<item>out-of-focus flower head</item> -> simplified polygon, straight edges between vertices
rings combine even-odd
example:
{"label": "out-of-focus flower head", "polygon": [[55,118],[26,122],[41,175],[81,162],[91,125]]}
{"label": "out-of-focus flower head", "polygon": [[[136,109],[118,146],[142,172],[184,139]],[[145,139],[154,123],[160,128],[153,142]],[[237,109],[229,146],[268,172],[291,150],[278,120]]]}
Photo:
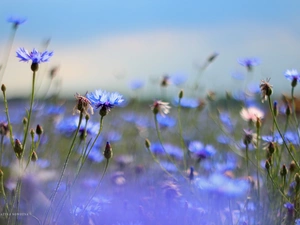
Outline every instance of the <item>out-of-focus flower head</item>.
{"label": "out-of-focus flower head", "polygon": [[250,121],[255,123],[258,119],[263,119],[264,117],[264,112],[258,108],[253,106],[252,107],[246,108],[242,108],[242,110],[240,112],[241,117],[246,121]]}
{"label": "out-of-focus flower head", "polygon": [[155,115],[159,113],[163,116],[169,113],[171,107],[170,107],[168,102],[163,102],[159,100],[156,100],[151,106],[150,105],[151,109]]}
{"label": "out-of-focus flower head", "polygon": [[285,75],[286,78],[292,82],[291,84],[293,88],[294,87],[295,87],[300,80],[300,75],[296,69],[291,69],[293,70],[287,70],[284,75]]}
{"label": "out-of-focus flower head", "polygon": [[75,114],[75,112],[82,113],[84,115],[88,115],[88,112],[89,110],[92,115],[93,113],[93,109],[91,105],[91,103],[89,99],[85,97],[80,95],[81,94],[76,93],[75,96],[75,97],[77,101],[77,102],[74,108],[73,109],[73,114]]}
{"label": "out-of-focus flower head", "polygon": [[100,108],[100,112],[99,112],[101,116],[105,116],[113,107],[119,105],[124,101],[123,96],[116,92],[111,93],[100,89],[98,89],[91,93],[87,93],[86,96],[89,101],[90,101],[92,106],[96,109]]}
{"label": "out-of-focus flower head", "polygon": [[160,114],[157,115],[157,120],[160,126],[163,127],[174,127],[176,124],[176,119],[172,118],[174,117],[167,116],[163,116]]}
{"label": "out-of-focus flower head", "polygon": [[184,74],[179,73],[177,74],[172,74],[170,77],[170,79],[171,83],[177,86],[178,86],[185,83],[187,79],[187,76]]}
{"label": "out-of-focus flower head", "polygon": [[25,48],[19,48],[16,52],[17,56],[20,60],[21,61],[25,62],[32,61],[32,63],[37,63],[37,64],[45,62],[48,62],[49,60],[53,55],[53,51],[50,52],[46,51],[42,52],[38,52],[35,48],[29,53]]}
{"label": "out-of-focus flower head", "polygon": [[161,86],[164,87],[168,86],[170,83],[170,76],[168,75],[164,75],[161,82]]}
{"label": "out-of-focus flower head", "polygon": [[13,28],[15,29],[21,24],[25,23],[27,20],[27,19],[23,17],[9,16],[11,17],[7,18],[7,22],[11,23],[13,24]]}
{"label": "out-of-focus flower head", "polygon": [[200,141],[191,141],[188,146],[189,151],[195,155],[199,160],[204,159],[211,157],[216,154],[216,150],[212,145],[208,145],[204,146]]}
{"label": "out-of-focus flower head", "polygon": [[[183,97],[182,99],[181,97],[180,103],[181,107],[188,108],[197,108],[200,104],[199,100],[195,98],[189,98]],[[176,96],[176,98],[174,98],[173,104],[176,106],[178,106],[179,102],[179,100]]]}
{"label": "out-of-focus flower head", "polygon": [[260,64],[261,62],[261,60],[255,57],[252,57],[248,58],[241,58],[237,60],[239,64],[246,67],[248,71],[252,71],[254,65],[255,66],[256,66]]}
{"label": "out-of-focus flower head", "polygon": [[271,96],[272,92],[273,92],[272,88],[273,86],[269,84],[270,78],[265,79],[267,80],[261,80],[260,86],[261,94],[261,98],[263,103],[266,99],[267,100],[268,97]]}
{"label": "out-of-focus flower head", "polygon": [[144,85],[145,84],[144,81],[136,79],[134,80],[132,80],[129,84],[130,89],[134,90],[141,89]]}

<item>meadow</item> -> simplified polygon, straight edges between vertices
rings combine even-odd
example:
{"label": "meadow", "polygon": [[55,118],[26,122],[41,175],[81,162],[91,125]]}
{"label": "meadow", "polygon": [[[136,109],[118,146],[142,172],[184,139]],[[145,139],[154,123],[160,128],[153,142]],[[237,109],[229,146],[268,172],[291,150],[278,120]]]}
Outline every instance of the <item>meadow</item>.
{"label": "meadow", "polygon": [[[93,224],[136,225],[160,224],[249,225],[300,224],[300,198],[299,151],[300,135],[298,117],[299,103],[293,94],[300,76],[296,70],[287,70],[284,75],[291,84],[290,96],[283,96],[273,100],[273,87],[270,79],[257,81],[257,87],[251,89],[246,82],[239,94],[226,93],[220,98],[216,98],[213,92],[207,93],[206,98],[192,97],[185,97],[185,88],[198,92],[200,87],[194,82],[192,87],[185,86],[184,81],[170,76],[163,76],[159,84],[162,98],[154,100],[144,100],[137,98],[144,83],[134,82],[131,88],[136,94],[134,98],[127,97],[117,92],[109,92],[99,89],[90,91],[83,96],[74,91],[74,99],[65,99],[57,93],[43,98],[34,96],[37,90],[36,75],[40,68],[56,55],[48,50],[41,52],[35,49],[28,51],[22,47],[13,52],[21,63],[28,62],[28,70],[32,70],[32,87],[28,99],[7,99],[6,94],[11,90],[2,83],[1,87],[2,97],[0,119],[0,224],[53,224],[95,225]],[[249,77],[260,61],[256,58],[244,58],[237,60]],[[208,57],[200,69],[202,74],[219,56],[215,53]],[[10,18],[14,33],[25,20],[18,18]],[[167,91],[173,86],[180,86],[172,97]],[[7,62],[5,58],[0,71],[2,80]],[[56,68],[51,68],[48,73],[51,79],[55,76]]]}

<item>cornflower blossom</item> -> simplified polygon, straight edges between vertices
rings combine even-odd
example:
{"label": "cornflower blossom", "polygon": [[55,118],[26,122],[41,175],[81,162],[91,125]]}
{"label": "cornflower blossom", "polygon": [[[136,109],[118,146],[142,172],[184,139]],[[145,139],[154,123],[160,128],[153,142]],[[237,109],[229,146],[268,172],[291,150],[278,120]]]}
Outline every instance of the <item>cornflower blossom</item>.
{"label": "cornflower blossom", "polygon": [[246,108],[242,108],[242,110],[240,112],[241,117],[246,121],[257,122],[258,119],[262,119],[264,116],[264,112],[257,108],[253,106],[252,107]]}
{"label": "cornflower blossom", "polygon": [[262,102],[263,102],[271,95],[273,91],[272,88],[273,86],[268,83],[270,80],[270,78],[265,79],[267,80],[261,80],[260,86],[261,94]]}
{"label": "cornflower blossom", "polygon": [[169,113],[171,107],[170,107],[168,102],[163,102],[159,100],[158,100],[153,103],[154,104],[150,106],[151,108],[151,109],[155,115],[159,113],[163,116]]}
{"label": "cornflower blossom", "polygon": [[16,52],[17,56],[20,60],[21,61],[25,62],[32,61],[32,63],[36,63],[37,64],[42,63],[50,61],[49,60],[53,55],[53,51],[50,52],[46,51],[42,52],[38,52],[35,48],[29,53],[25,48],[19,48]]}
{"label": "cornflower blossom", "polygon": [[292,82],[291,84],[293,88],[294,87],[295,87],[300,80],[300,75],[296,69],[291,69],[293,70],[287,70],[284,75],[285,75],[286,78]]}
{"label": "cornflower blossom", "polygon": [[18,17],[14,17],[12,16],[8,18],[7,21],[8,22],[13,24],[14,28],[16,28],[21,24],[25,23],[27,20],[26,18]]}
{"label": "cornflower blossom", "polygon": [[132,80],[129,84],[130,88],[133,90],[141,89],[144,85],[144,81],[140,80]]}
{"label": "cornflower blossom", "polygon": [[260,59],[253,57],[251,58],[241,58],[237,60],[239,64],[246,67],[248,71],[251,71],[253,67],[254,66],[255,66],[259,65],[261,61],[260,60]]}
{"label": "cornflower blossom", "polygon": [[96,92],[88,93],[86,95],[87,99],[90,101],[93,108],[96,109],[100,108],[100,112],[99,112],[101,116],[105,116],[113,107],[119,105],[124,101],[123,96],[116,92],[112,93],[105,91],[103,91],[100,89],[96,90],[94,91]]}

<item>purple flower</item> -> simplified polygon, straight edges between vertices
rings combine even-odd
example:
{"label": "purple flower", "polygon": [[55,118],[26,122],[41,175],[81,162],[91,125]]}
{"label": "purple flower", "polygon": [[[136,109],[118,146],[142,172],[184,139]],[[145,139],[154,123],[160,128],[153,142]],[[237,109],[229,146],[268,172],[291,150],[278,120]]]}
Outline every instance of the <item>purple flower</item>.
{"label": "purple flower", "polygon": [[133,90],[141,89],[144,85],[144,81],[140,80],[132,80],[129,84],[130,88]]}
{"label": "purple flower", "polygon": [[205,159],[209,157],[211,157],[216,154],[216,150],[212,145],[208,145],[204,146],[200,141],[193,141],[189,143],[188,147],[189,151],[193,153],[200,159]]}
{"label": "purple flower", "polygon": [[288,209],[289,211],[293,211],[294,209],[294,204],[293,204],[289,202],[288,202],[284,204],[284,207]]}
{"label": "purple flower", "polygon": [[101,114],[101,110],[104,114],[101,115],[106,115],[110,110],[112,108],[115,106],[119,105],[124,101],[123,96],[116,92],[112,93],[106,91],[102,91],[100,88],[99,90],[95,90],[95,92],[89,93],[86,94],[86,96],[89,100],[90,101],[92,106],[96,109],[100,108],[101,109],[100,112]]}
{"label": "purple flower", "polygon": [[17,56],[20,60],[21,61],[25,62],[32,61],[32,63],[37,63],[37,64],[45,62],[49,62],[47,61],[53,56],[53,52],[44,51],[43,53],[39,52],[34,48],[32,51],[33,52],[28,53],[28,51],[24,48],[19,48],[16,52]]}
{"label": "purple flower", "polygon": [[249,58],[241,58],[237,60],[240,65],[244,66],[249,70],[247,71],[251,71],[253,67],[254,66],[255,66],[259,65],[261,61],[260,60],[260,59],[253,57]]}
{"label": "purple flower", "polygon": [[293,70],[287,70],[284,75],[285,75],[285,76],[288,80],[292,81],[296,79],[298,81],[300,81],[300,75],[296,69],[291,69]]}
{"label": "purple flower", "polygon": [[28,20],[25,18],[12,16],[8,18],[7,21],[7,22],[12,23],[13,23],[13,24],[15,28],[19,25],[22,24]]}

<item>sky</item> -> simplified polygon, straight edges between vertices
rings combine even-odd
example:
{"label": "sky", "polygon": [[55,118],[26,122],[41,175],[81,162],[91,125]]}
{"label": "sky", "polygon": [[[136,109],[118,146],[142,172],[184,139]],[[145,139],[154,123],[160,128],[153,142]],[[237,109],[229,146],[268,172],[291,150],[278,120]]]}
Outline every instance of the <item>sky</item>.
{"label": "sky", "polygon": [[[243,1],[238,0],[200,1],[155,0],[101,1],[52,0],[36,1],[6,0],[1,2],[0,15],[0,63],[3,62],[5,51],[10,35],[12,26],[5,20],[10,16],[26,17],[27,21],[18,28],[2,82],[7,86],[7,95],[11,97],[29,95],[31,88],[31,77],[30,64],[19,62],[15,55],[15,50],[21,46],[29,50],[36,48],[41,51],[45,50],[45,41],[50,40],[47,49],[55,52],[49,63],[41,64],[37,80],[38,90],[37,95],[41,96],[47,92],[50,79],[46,71],[56,66],[60,66],[50,92],[55,90],[55,85],[60,84],[60,95],[65,96],[72,96],[76,93],[82,94],[99,89],[118,92],[127,96],[134,96],[134,91],[130,89],[129,82],[138,79],[146,84],[139,94],[144,97],[157,97],[161,91],[159,85],[163,75],[185,74],[188,78],[186,84],[180,88],[185,88],[186,96],[203,95],[208,91],[214,91],[222,95],[227,91],[235,91],[240,89],[244,82],[233,78],[231,74],[240,73],[246,74],[246,70],[236,62],[238,58],[249,57],[258,57],[261,61],[261,65],[255,67],[252,75],[247,77],[247,81],[258,85],[261,79],[271,78],[275,94],[290,93],[290,83],[283,76],[287,69],[300,69],[300,1],[261,0]],[[203,64],[209,56],[216,52],[220,55],[199,77],[199,65]],[[191,88],[197,79],[201,88],[198,93],[194,93]],[[177,92],[176,88],[170,87],[171,94]]]}

